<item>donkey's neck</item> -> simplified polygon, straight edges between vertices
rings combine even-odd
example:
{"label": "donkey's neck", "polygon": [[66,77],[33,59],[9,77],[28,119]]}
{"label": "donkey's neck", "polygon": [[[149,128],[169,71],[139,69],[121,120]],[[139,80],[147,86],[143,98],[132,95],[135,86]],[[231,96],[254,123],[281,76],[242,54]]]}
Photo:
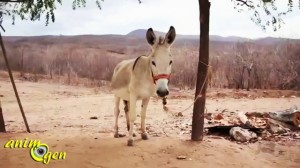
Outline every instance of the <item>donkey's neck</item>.
{"label": "donkey's neck", "polygon": [[139,79],[146,79],[148,82],[148,80],[152,82],[153,83],[152,71],[151,70],[150,60],[149,58],[151,57],[146,56],[142,56],[136,60],[135,66],[133,70],[133,75]]}

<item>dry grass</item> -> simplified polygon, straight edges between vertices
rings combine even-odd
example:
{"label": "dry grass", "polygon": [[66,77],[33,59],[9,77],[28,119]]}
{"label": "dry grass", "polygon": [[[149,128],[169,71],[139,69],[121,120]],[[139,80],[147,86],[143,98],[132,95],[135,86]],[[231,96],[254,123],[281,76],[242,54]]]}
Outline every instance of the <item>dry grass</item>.
{"label": "dry grass", "polygon": [[[18,71],[23,78],[34,81],[44,80],[45,76],[53,81],[73,85],[80,85],[101,86],[106,84],[111,78],[115,65],[122,60],[137,57],[148,52],[149,48],[145,40],[132,38],[124,36],[81,36],[77,37],[44,37],[28,39],[24,38],[22,39],[6,40],[6,45],[10,63],[13,70]],[[296,41],[288,41],[269,45],[256,43],[211,42],[210,49],[210,63],[212,67],[212,73],[211,86],[217,88],[258,89],[300,89],[300,80],[298,75],[300,74],[300,44]],[[175,44],[172,51],[175,56],[171,85],[184,89],[194,89],[196,80],[196,73],[198,62],[198,44],[196,41],[182,40]],[[5,69],[3,57],[0,57],[0,69]],[[26,77],[26,73],[32,74]]]}

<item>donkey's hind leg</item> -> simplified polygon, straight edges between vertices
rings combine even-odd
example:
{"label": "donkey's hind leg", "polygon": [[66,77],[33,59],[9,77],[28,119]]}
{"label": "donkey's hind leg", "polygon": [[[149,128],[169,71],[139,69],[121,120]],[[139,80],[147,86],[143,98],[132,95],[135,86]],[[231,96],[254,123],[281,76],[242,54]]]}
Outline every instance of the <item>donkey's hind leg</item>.
{"label": "donkey's hind leg", "polygon": [[130,93],[129,108],[129,115],[130,127],[129,131],[128,146],[133,146],[133,136],[134,122],[136,119],[136,105],[137,97],[135,95],[131,94]]}
{"label": "donkey's hind leg", "polygon": [[[126,117],[127,129],[129,132],[130,127],[129,112],[129,101],[125,100],[123,100],[124,104],[124,109]],[[136,137],[136,135],[134,131],[133,133],[133,137]]]}
{"label": "donkey's hind leg", "polygon": [[115,119],[115,123],[114,130],[115,128],[114,137],[117,138],[119,137],[118,128],[118,119],[120,111],[119,109],[120,99],[119,97],[115,96],[115,104],[114,111]]}
{"label": "donkey's hind leg", "polygon": [[129,110],[129,105],[127,100],[123,100],[124,106],[124,110],[126,117],[127,128],[129,132],[130,127],[129,116],[129,112],[128,114]]}

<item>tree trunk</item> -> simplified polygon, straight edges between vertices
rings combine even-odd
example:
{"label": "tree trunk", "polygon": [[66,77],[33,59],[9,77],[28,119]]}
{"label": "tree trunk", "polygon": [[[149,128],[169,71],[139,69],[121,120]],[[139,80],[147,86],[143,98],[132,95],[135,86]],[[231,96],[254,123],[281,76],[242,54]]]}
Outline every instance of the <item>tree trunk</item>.
{"label": "tree trunk", "polygon": [[269,113],[270,118],[272,118],[272,119],[284,122],[291,123],[295,126],[296,126],[300,125],[300,112],[297,107],[298,106],[294,106],[289,109],[284,110],[280,111],[272,112]]}
{"label": "tree trunk", "polygon": [[50,65],[50,75],[51,81],[53,78],[53,67],[54,66]]}
{"label": "tree trunk", "polygon": [[[199,4],[200,16],[200,41],[199,58],[197,75],[197,79],[195,96],[196,102],[195,100],[193,111],[192,132],[191,139],[195,141],[199,141],[203,140],[204,119],[204,115],[206,98],[207,81],[206,78],[208,69],[209,59],[209,18],[210,4],[209,0],[198,0]],[[196,98],[201,95],[201,97],[197,99]]]}
{"label": "tree trunk", "polygon": [[21,52],[21,77],[24,77],[24,47]]}
{"label": "tree trunk", "polygon": [[238,88],[236,89],[244,89],[244,74],[245,68],[243,65],[242,71],[240,75],[240,80],[238,84]]}
{"label": "tree trunk", "polygon": [[247,91],[251,90],[250,89],[250,81],[251,69],[248,68],[247,70],[248,74],[248,78],[247,87]]}
{"label": "tree trunk", "polygon": [[68,59],[67,68],[68,66],[67,79],[68,81],[67,82],[70,86],[71,82],[71,67],[69,61],[69,57]]}

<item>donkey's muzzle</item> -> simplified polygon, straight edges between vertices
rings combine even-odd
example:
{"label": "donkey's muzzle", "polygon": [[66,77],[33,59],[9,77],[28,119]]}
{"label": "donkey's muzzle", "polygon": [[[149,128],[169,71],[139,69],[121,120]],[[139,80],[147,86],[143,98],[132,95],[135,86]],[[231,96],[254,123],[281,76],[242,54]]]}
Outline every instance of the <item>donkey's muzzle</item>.
{"label": "donkey's muzzle", "polygon": [[170,92],[166,89],[163,90],[161,89],[157,90],[156,92],[158,96],[163,98],[164,97],[168,95],[169,93]]}

